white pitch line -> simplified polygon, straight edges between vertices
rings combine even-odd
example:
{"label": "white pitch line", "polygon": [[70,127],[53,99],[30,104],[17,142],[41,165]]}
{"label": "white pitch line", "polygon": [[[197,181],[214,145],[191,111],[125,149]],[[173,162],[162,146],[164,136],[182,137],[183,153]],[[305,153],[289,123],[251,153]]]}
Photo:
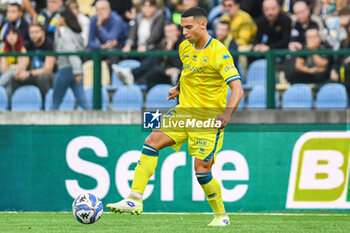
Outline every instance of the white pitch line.
{"label": "white pitch line", "polygon": [[[266,216],[350,216],[350,213],[329,213],[325,214],[309,213],[260,213],[256,212],[254,213],[250,212],[244,213],[239,213],[229,212],[228,215],[238,215],[257,216],[261,215]],[[212,215],[213,213],[206,212],[204,213],[192,212],[194,213],[183,213],[179,212],[174,213],[168,212],[145,212],[141,214],[162,214],[181,215],[190,215],[195,214]]]}
{"label": "white pitch line", "polygon": [[[350,213],[324,213],[326,214],[318,213],[267,213],[251,212],[241,213],[243,212],[237,213],[233,212],[231,213],[226,213],[230,215],[257,216],[350,216]],[[150,215],[167,215],[165,214],[172,215],[191,215],[195,214],[202,215],[211,215],[214,213],[206,212],[190,212],[192,213],[184,212],[144,212],[141,214]],[[31,213],[29,214],[38,213],[72,213],[69,211],[60,211],[56,212],[52,211],[30,211],[26,212],[8,211],[0,211],[0,214],[8,214],[27,213]],[[105,212],[102,214],[114,214],[116,213],[110,212]]]}

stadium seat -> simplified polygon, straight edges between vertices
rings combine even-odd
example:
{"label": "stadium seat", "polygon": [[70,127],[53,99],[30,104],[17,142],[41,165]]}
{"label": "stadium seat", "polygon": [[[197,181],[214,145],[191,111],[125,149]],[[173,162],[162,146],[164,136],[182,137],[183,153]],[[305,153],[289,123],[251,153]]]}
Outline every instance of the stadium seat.
{"label": "stadium seat", "polygon": [[0,111],[3,111],[8,110],[8,99],[6,91],[4,87],[0,86]]}
{"label": "stadium seat", "polygon": [[[75,108],[76,101],[72,90],[69,88],[68,88],[59,107],[59,110],[66,110],[66,111],[70,110],[74,110]],[[53,89],[51,89],[46,93],[45,100],[45,110],[52,110],[52,101]]]}
{"label": "stadium seat", "polygon": [[[108,93],[106,88],[102,87],[102,110],[108,110],[109,108],[109,98]],[[89,109],[92,109],[93,107],[93,88],[88,88],[90,89],[86,89],[85,92],[86,99],[88,103]]]}
{"label": "stadium seat", "polygon": [[242,84],[246,82],[244,81],[246,81],[244,76],[243,67],[241,63],[239,62],[236,64],[235,65],[241,77],[241,80]]}
{"label": "stadium seat", "polygon": [[282,98],[282,108],[285,109],[311,109],[313,106],[313,100],[311,88],[306,84],[294,84],[284,92]]}
{"label": "stadium seat", "polygon": [[145,102],[146,108],[171,108],[176,106],[176,102],[177,101],[173,100],[168,101],[167,99],[170,88],[172,88],[172,86],[167,84],[158,84],[150,89],[146,97],[146,104]]}
{"label": "stadium seat", "polygon": [[121,111],[126,110],[141,110],[143,105],[143,96],[141,91],[139,87],[135,85],[131,85],[133,86],[123,86],[119,87],[117,91],[114,94],[112,100],[112,106],[113,110],[117,110]]}
{"label": "stadium seat", "polygon": [[316,99],[316,108],[321,109],[344,109],[348,107],[348,96],[347,91],[344,85],[337,83],[328,83],[321,87],[317,94]]}
{"label": "stadium seat", "polygon": [[[243,95],[239,104],[237,108],[237,110],[243,110],[245,106],[245,96]],[[228,90],[227,99],[227,103],[228,103],[231,92],[231,91],[230,87]]]}
{"label": "stadium seat", "polygon": [[267,66],[266,59],[260,59],[251,63],[248,68],[246,78],[246,84],[252,86],[262,85],[266,85],[266,78],[267,80],[266,70]]}
{"label": "stadium seat", "polygon": [[11,107],[12,111],[38,111],[42,109],[42,99],[40,91],[38,87],[31,85],[26,85],[18,88],[13,94],[11,98]]}
{"label": "stadium seat", "polygon": [[117,65],[121,68],[127,68],[132,69],[132,70],[137,68],[140,67],[141,64],[140,61],[133,59],[125,59],[127,60],[120,61]]}
{"label": "stadium seat", "polygon": [[112,86],[116,86],[117,87],[125,85],[123,83],[118,76],[113,70],[112,73]]}
{"label": "stadium seat", "polygon": [[[254,109],[265,109],[266,107],[266,97],[267,99],[266,91],[266,87],[264,86],[255,86],[249,94],[248,98],[247,99],[247,108]],[[275,108],[278,108],[279,106],[279,96],[277,92],[275,92]]]}

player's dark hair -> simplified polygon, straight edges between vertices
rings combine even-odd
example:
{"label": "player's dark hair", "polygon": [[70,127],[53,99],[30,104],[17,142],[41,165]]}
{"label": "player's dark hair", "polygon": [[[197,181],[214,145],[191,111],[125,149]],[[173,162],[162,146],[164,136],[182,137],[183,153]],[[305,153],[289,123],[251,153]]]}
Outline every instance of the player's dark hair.
{"label": "player's dark hair", "polygon": [[67,25],[70,29],[76,33],[81,33],[82,30],[75,15],[72,12],[69,7],[63,7],[59,12],[60,16],[62,16],[64,18]]}
{"label": "player's dark hair", "polygon": [[12,3],[10,4],[9,5],[9,6],[13,6],[17,7],[19,11],[22,11],[22,9],[21,5],[17,4],[19,3]]}
{"label": "player's dark hair", "polygon": [[207,12],[203,9],[199,7],[194,7],[190,8],[184,11],[180,16],[184,18],[193,16],[194,18],[198,17],[202,17],[207,19],[208,17],[208,16]]}

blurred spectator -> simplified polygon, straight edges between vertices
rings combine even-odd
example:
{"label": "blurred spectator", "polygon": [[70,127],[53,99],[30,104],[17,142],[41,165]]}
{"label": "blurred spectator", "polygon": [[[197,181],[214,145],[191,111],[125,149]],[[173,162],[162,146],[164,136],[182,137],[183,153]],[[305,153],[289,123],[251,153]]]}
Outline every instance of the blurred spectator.
{"label": "blurred spectator", "polygon": [[[230,51],[235,51],[238,49],[238,45],[237,44],[230,33],[230,24],[226,21],[220,21],[217,25],[215,31],[215,38],[225,45],[226,48]],[[236,64],[238,64],[238,57],[236,56],[233,57],[235,65]]]}
{"label": "blurred spectator", "polygon": [[[1,69],[0,86],[3,86],[6,90],[8,95],[10,96],[11,90],[11,80],[14,76],[16,72],[26,69],[26,64],[28,64],[28,57],[20,56],[22,57],[12,57],[6,56],[8,57],[1,57],[0,59],[1,65]],[[24,40],[19,31],[19,30],[14,27],[8,28],[8,32],[5,37],[4,41],[5,43],[4,48],[0,51],[3,53],[13,52],[17,52],[26,53],[26,50],[24,46]]]}
{"label": "blurred spectator", "polygon": [[182,0],[168,0],[167,5],[167,6],[171,12],[181,12],[185,9],[183,9]]}
{"label": "blurred spectator", "polygon": [[[350,55],[344,56],[336,56],[336,61],[334,66],[331,72],[331,80],[334,82],[339,82],[344,83],[348,90],[349,95],[350,93]],[[340,17],[340,24],[343,29],[347,32],[347,37],[342,41],[341,46],[342,49],[350,49],[350,7],[344,7],[346,8],[341,9],[339,13]]]}
{"label": "blurred spectator", "polygon": [[[32,5],[34,8],[36,12],[40,12],[47,7],[46,2],[46,0],[31,0]],[[37,17],[33,18],[36,19],[36,18]]]}
{"label": "blurred spectator", "polygon": [[183,10],[184,11],[190,8],[199,6],[202,7],[202,2],[204,1],[199,2],[199,0],[182,0]]}
{"label": "blurred spectator", "polygon": [[[321,14],[322,4],[322,0],[302,0],[304,2],[307,4],[313,14],[319,15]],[[293,7],[296,2],[301,1],[301,0],[280,0],[281,2],[282,7],[283,5],[283,10],[286,12],[293,12]]]}
{"label": "blurred spectator", "polygon": [[96,3],[96,11],[97,15],[91,18],[88,41],[88,48],[94,50],[111,50],[124,47],[125,41],[127,37],[127,32],[126,25],[120,16],[116,12],[112,11],[109,2],[106,0],[98,0]]}
{"label": "blurred spectator", "polygon": [[[295,67],[296,73],[290,81],[292,83],[323,83],[329,79],[329,71],[330,59],[325,56],[321,56],[316,54],[310,55],[303,57],[297,57],[296,60]],[[328,47],[323,43],[320,35],[318,29],[314,28],[306,30],[306,49],[315,51],[316,50],[320,50]]]}
{"label": "blurred spectator", "polygon": [[347,24],[342,23],[341,20],[346,21],[349,16],[350,18],[350,13],[349,8],[350,10],[349,6],[347,11],[346,9],[348,8],[344,8],[340,11],[336,10],[336,14],[335,16],[332,12],[332,15],[328,15],[328,17],[325,17],[325,23],[329,32],[327,36],[327,41],[334,51],[335,50],[339,50],[342,41],[347,38],[347,33],[345,28]]}
{"label": "blurred spectator", "polygon": [[26,21],[24,20],[22,16],[23,14],[21,6],[17,3],[11,3],[8,7],[6,15],[6,20],[1,24],[0,35],[0,40],[3,41],[8,31],[9,27],[17,27],[20,32],[24,40],[26,40],[29,38],[28,35],[28,25]]}
{"label": "blurred spectator", "polygon": [[263,52],[267,51],[271,49],[287,49],[290,38],[291,26],[291,19],[285,14],[281,10],[281,8],[277,0],[264,0],[263,5],[263,11],[264,15],[257,20],[258,31],[253,43],[253,50]]}
{"label": "blurred spectator", "polygon": [[[134,20],[136,17],[137,13],[141,12],[142,0],[132,0],[133,6],[130,11],[126,12],[126,16],[128,19],[129,20]],[[163,10],[165,14],[167,22],[168,21],[169,21],[171,17],[171,11],[167,8],[166,8],[164,0],[156,0],[156,4],[157,8]],[[130,26],[132,26],[134,22],[130,22]]]}
{"label": "blurred spectator", "polygon": [[262,6],[263,0],[243,0],[241,3],[241,9],[246,12],[252,17],[255,19],[253,20],[260,18],[261,15],[262,17]]}
{"label": "blurred spectator", "polygon": [[47,0],[47,8],[43,9],[40,13],[37,19],[38,22],[42,24],[46,32],[46,36],[52,40],[54,40],[54,35],[56,31],[56,24],[57,26],[59,20],[59,16],[58,12],[61,7],[63,7],[63,0]]}
{"label": "blurred spectator", "polygon": [[131,29],[128,40],[127,40],[126,44],[123,49],[123,52],[128,52],[132,49],[135,49],[140,52],[146,52],[144,51],[155,49],[159,44],[163,36],[163,29],[165,21],[165,18],[162,10],[157,10],[155,0],[142,0],[142,11],[136,16],[135,23]]}
{"label": "blurred spectator", "polygon": [[[172,56],[168,57],[167,56],[154,59],[154,63],[158,65],[151,66],[143,62],[142,62],[140,67],[134,70],[129,69],[121,68],[115,65],[112,67],[115,71],[122,79],[127,80],[141,79],[142,76],[142,81],[146,83],[149,89],[150,88],[160,83],[170,83],[173,85],[177,84],[178,77],[181,71],[182,65],[181,61],[179,56]],[[160,49],[165,51],[178,50],[180,43],[185,39],[181,35],[181,30],[178,25],[172,22],[164,26],[164,30],[165,36],[161,43]]]}
{"label": "blurred spectator", "polygon": [[[119,14],[124,20],[125,21],[130,19],[126,16],[129,14],[130,14],[133,4],[132,5],[132,0],[108,0],[108,1],[110,4],[111,9]],[[97,1],[95,1],[94,3],[95,5]]]}
{"label": "blurred spectator", "polygon": [[320,14],[324,20],[326,20],[330,17],[337,15],[342,8],[349,6],[350,2],[350,0],[321,0],[321,9]]}
{"label": "blurred spectator", "polygon": [[21,6],[22,9],[30,14],[33,19],[36,19],[37,17],[37,13],[33,8],[31,4],[30,0],[1,0],[0,3],[0,21],[6,13],[8,6],[9,5],[15,3],[16,3]]}
{"label": "blurred spectator", "polygon": [[66,1],[66,4],[77,18],[78,20],[79,25],[80,25],[82,30],[81,35],[84,41],[84,47],[86,47],[88,43],[89,31],[90,23],[90,19],[86,16],[79,12],[79,6],[76,0],[70,0]]}
{"label": "blurred spectator", "polygon": [[[346,7],[344,7],[344,8],[340,10],[339,14],[340,18],[340,26],[345,29],[347,30],[348,27],[350,23],[350,6]],[[348,35],[349,37],[349,34]]]}
{"label": "blurred spectator", "polygon": [[[80,107],[84,109],[88,109],[88,104],[86,101],[83,85],[83,69],[81,59],[77,56],[59,56],[57,62],[58,70],[54,81],[53,92],[53,109],[58,109],[61,102],[66,92],[67,88],[71,88]],[[59,21],[60,30],[55,33],[55,48],[57,52],[69,52],[82,51],[84,50],[82,37],[80,36],[81,30],[80,26],[75,16],[68,7],[64,7],[59,13],[60,14]]]}
{"label": "blurred spectator", "polygon": [[223,0],[222,3],[223,10],[226,15],[221,18],[222,20],[230,22],[231,32],[232,36],[235,40],[238,45],[239,46],[251,45],[257,30],[257,27],[252,18],[249,14],[240,9],[241,0]]}
{"label": "blurred spectator", "polygon": [[305,39],[305,34],[306,30],[313,28],[317,29],[322,33],[321,38],[324,39],[324,29],[325,31],[324,25],[320,18],[315,15],[311,15],[311,11],[307,4],[303,1],[299,1],[295,3],[293,7],[293,11],[295,15],[295,17],[292,22],[291,41],[289,44],[289,49],[293,51],[302,49],[306,42]]}
{"label": "blurred spectator", "polygon": [[199,6],[199,0],[181,0],[183,1],[172,0],[173,3],[175,7],[176,8],[172,10],[173,14],[172,15],[171,20],[178,25],[182,24],[181,23],[181,13],[186,10],[190,8]]}
{"label": "blurred spectator", "polygon": [[[43,100],[47,92],[52,86],[54,78],[54,70],[56,59],[54,56],[47,56],[43,57],[35,56],[31,58],[30,66],[30,70],[22,70],[15,73],[15,77],[12,81],[12,93],[19,87],[23,85],[34,85],[39,87]],[[34,22],[29,27],[29,34],[30,40],[26,43],[25,47],[27,51],[33,51],[37,52],[42,51],[53,51],[53,42],[48,38],[46,38],[44,29],[40,23]],[[25,64],[26,68],[30,64]],[[29,62],[29,58],[27,61]]]}

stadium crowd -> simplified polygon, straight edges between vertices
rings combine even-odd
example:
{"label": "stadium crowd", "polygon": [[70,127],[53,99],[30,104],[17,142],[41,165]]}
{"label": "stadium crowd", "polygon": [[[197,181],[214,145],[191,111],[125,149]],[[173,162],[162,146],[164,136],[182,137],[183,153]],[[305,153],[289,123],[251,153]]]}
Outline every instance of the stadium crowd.
{"label": "stadium crowd", "polygon": [[[177,51],[183,38],[180,25],[181,12],[195,6],[204,7],[208,13],[208,30],[213,37],[221,41],[229,50],[265,52],[271,49],[313,50],[350,48],[350,0],[192,0],[99,0],[95,1],[69,0],[1,0],[0,5],[0,44],[2,53],[15,52],[25,53],[29,51],[59,51],[57,52],[102,50],[128,52],[133,50],[143,52],[154,50]],[[74,56],[19,57],[3,56],[0,61],[0,86],[4,87],[9,98],[22,85],[34,85],[39,88],[43,101],[49,89],[53,88],[52,109],[58,109],[67,88],[71,88],[80,107],[84,109],[91,108],[86,104],[84,88],[90,86],[86,67],[90,58]],[[311,55],[296,57],[280,57],[276,59],[277,69],[280,73],[277,82],[322,84],[330,82],[343,83],[350,91],[350,56],[334,56]],[[136,67],[122,67],[117,64],[128,57],[109,56],[105,58],[109,75],[115,73],[125,85],[145,85],[147,90],[160,83],[176,84],[183,65],[178,57],[155,57],[133,58],[139,60],[140,65]],[[250,64],[261,57],[249,57],[240,56],[234,58],[236,65],[240,64],[243,75]],[[112,84],[112,79],[103,82],[104,86]]]}

